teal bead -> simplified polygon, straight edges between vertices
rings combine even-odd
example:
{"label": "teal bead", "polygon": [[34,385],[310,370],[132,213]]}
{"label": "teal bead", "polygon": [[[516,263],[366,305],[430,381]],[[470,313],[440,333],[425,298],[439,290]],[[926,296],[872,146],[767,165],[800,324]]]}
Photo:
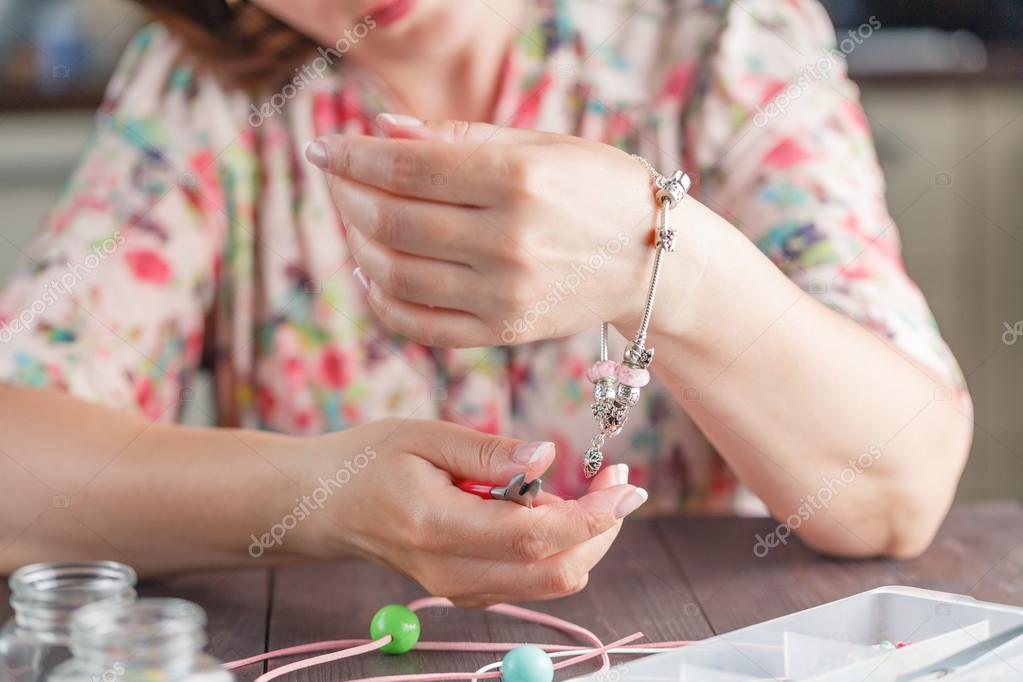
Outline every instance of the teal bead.
{"label": "teal bead", "polygon": [[503,682],[552,682],[554,677],[554,668],[550,657],[540,648],[530,645],[522,645],[511,650],[503,657],[501,669]]}
{"label": "teal bead", "polygon": [[420,621],[415,613],[404,605],[396,604],[390,604],[378,610],[371,620],[370,629],[370,639],[377,640],[389,634],[393,640],[379,650],[385,653],[392,654],[401,654],[410,651],[418,641],[421,633]]}

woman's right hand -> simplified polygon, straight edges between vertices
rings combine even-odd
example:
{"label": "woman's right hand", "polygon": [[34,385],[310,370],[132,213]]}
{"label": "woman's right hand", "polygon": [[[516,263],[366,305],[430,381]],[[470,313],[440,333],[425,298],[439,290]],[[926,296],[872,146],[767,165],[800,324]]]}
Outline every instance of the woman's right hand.
{"label": "woman's right hand", "polygon": [[306,551],[324,558],[354,553],[383,563],[413,577],[432,594],[447,597],[460,606],[483,606],[497,602],[550,599],[577,592],[586,585],[589,572],[603,556],[617,535],[622,519],[646,501],[646,491],[627,484],[628,469],[624,464],[607,468],[595,478],[588,494],[577,500],[565,500],[543,492],[532,509],[508,502],[481,499],[456,487],[455,481],[468,479],[502,484],[524,470],[529,481],[543,474],[555,457],[552,443],[531,443],[485,434],[442,421],[384,419],[338,433],[315,438],[303,466],[303,490],[329,489],[329,496],[303,534]]}

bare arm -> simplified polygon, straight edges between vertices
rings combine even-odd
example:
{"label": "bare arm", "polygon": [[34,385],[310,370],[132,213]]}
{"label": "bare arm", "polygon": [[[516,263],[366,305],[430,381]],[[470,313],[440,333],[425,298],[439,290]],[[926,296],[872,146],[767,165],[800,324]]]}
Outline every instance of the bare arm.
{"label": "bare arm", "polygon": [[[738,229],[690,197],[675,212],[684,247],[669,256],[652,320],[650,342],[658,353],[651,368],[659,374],[740,477],[763,499],[774,516],[783,522],[794,513],[793,529],[818,550],[849,556],[885,554],[900,557],[917,554],[927,547],[948,509],[967,456],[972,432],[971,403],[965,391],[947,387],[885,340],[814,299],[789,280]],[[630,336],[636,323],[621,327]]]}
{"label": "bare arm", "polygon": [[[350,556],[364,556],[408,574],[433,593],[470,606],[527,599],[548,599],[576,592],[586,585],[589,571],[611,545],[625,516],[645,501],[646,493],[627,483],[627,469],[613,466],[595,480],[588,495],[568,502],[545,493],[536,509],[476,497],[453,486],[453,479],[505,480],[522,471],[534,478],[550,466],[555,454],[552,443],[524,443],[437,421],[386,418],[339,433],[301,439],[241,430],[189,428],[156,423],[85,403],[54,391],[0,387],[0,429],[6,436],[0,461],[0,573],[37,560],[114,558],[131,564],[144,575],[188,570],[262,565]],[[54,504],[54,495],[66,495],[67,503]]]}
{"label": "bare arm", "polygon": [[[152,422],[141,417],[87,403],[53,390],[13,388],[0,385],[0,431],[5,435],[0,451],[0,573],[34,561],[107,557],[126,561],[145,573],[250,565],[256,560],[249,555],[250,535],[270,527],[286,513],[298,493],[305,443],[301,439],[250,431],[191,428]],[[294,560],[298,555],[286,544],[280,552],[264,554],[259,562]]]}

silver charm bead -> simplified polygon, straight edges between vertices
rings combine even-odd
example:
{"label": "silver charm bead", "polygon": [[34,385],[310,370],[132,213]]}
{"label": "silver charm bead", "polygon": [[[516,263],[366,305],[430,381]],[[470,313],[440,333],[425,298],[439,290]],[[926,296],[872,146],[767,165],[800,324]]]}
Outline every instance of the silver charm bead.
{"label": "silver charm bead", "polygon": [[602,452],[597,448],[592,446],[586,450],[584,457],[584,474],[586,478],[591,478],[597,474],[601,468],[603,460]]}
{"label": "silver charm bead", "polygon": [[634,406],[639,403],[640,395],[640,389],[622,384],[619,387],[615,400],[616,404],[628,407]]}
{"label": "silver charm bead", "polygon": [[616,395],[617,381],[612,377],[606,377],[598,380],[594,385],[594,397],[595,401],[613,401]]}
{"label": "silver charm bead", "polygon": [[676,234],[675,230],[663,229],[657,232],[656,248],[662,248],[668,252],[674,252],[676,243]]}
{"label": "silver charm bead", "polygon": [[679,169],[671,177],[665,177],[662,181],[658,183],[660,187],[655,196],[657,201],[660,202],[667,200],[669,209],[674,209],[682,200],[689,191],[691,184],[689,176]]}
{"label": "silver charm bead", "polygon": [[627,419],[627,408],[615,402],[604,402],[602,403],[594,403],[591,407],[600,427],[601,433],[608,437],[613,437],[619,434]]}
{"label": "silver charm bead", "polygon": [[631,340],[627,346],[624,355],[624,363],[630,367],[637,369],[647,369],[651,363],[654,355],[654,348],[647,349]]}

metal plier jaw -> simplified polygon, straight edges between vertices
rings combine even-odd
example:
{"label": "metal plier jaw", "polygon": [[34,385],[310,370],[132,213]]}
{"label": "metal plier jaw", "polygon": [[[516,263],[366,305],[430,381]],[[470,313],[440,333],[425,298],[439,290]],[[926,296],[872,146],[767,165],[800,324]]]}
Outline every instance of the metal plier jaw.
{"label": "metal plier jaw", "polygon": [[484,499],[494,499],[514,502],[531,509],[535,499],[541,491],[542,479],[538,478],[527,484],[525,471],[524,472],[514,476],[506,486],[495,486],[489,483],[474,481],[462,481],[457,484],[460,489],[478,496]]}

